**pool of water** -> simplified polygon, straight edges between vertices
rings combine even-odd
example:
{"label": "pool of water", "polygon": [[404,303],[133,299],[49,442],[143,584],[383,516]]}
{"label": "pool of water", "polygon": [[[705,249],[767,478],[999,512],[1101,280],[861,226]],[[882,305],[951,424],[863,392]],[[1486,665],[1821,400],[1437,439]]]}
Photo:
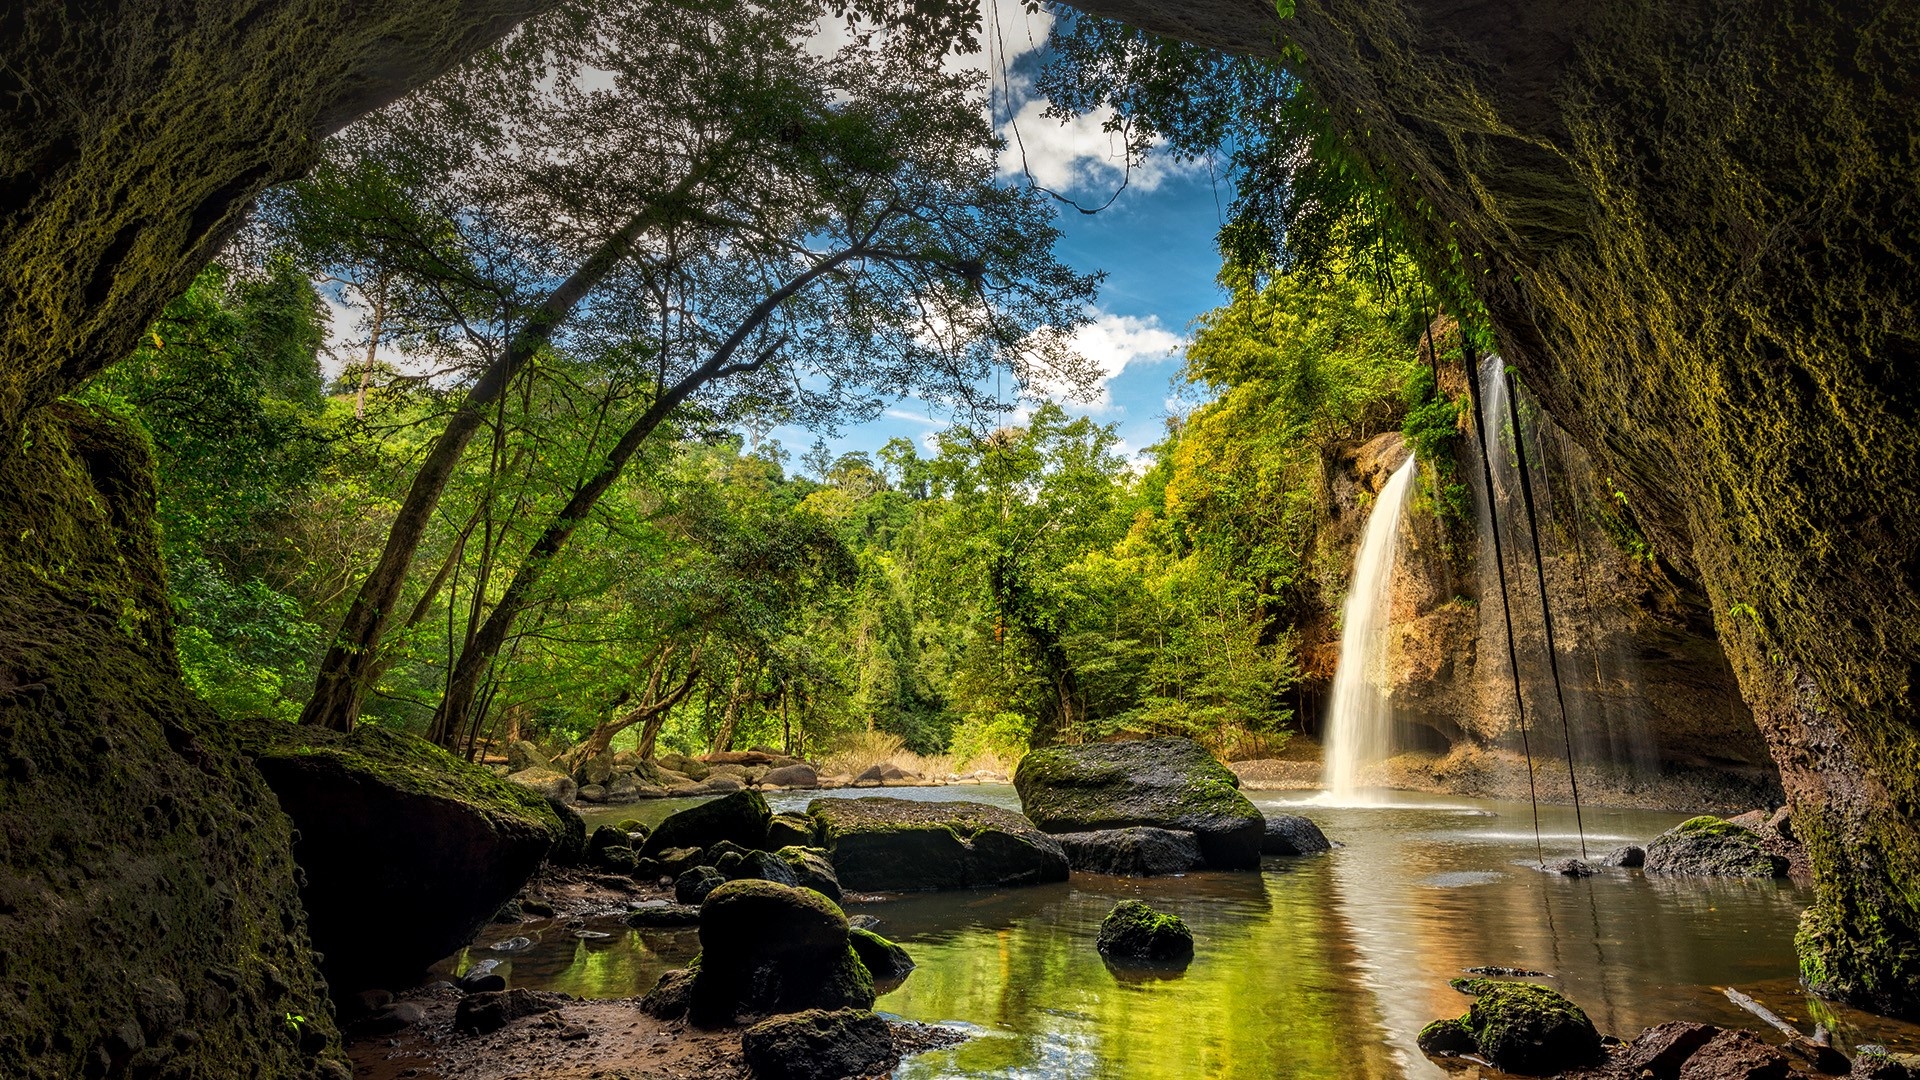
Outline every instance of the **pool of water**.
{"label": "pool of water", "polygon": [[[1320,805],[1302,793],[1248,793],[1265,811],[1306,813],[1344,847],[1323,856],[1268,860],[1260,873],[1197,873],[1174,878],[1127,879],[1077,874],[1066,884],[1022,889],[916,894],[848,907],[880,918],[880,931],[904,944],[919,965],[905,983],[880,997],[878,1009],[909,1019],[972,1025],[980,1038],[902,1063],[899,1078],[1014,1077],[1217,1078],[1442,1076],[1412,1042],[1427,1021],[1464,1012],[1467,1002],[1446,981],[1477,965],[1535,970],[1587,1010],[1601,1031],[1630,1035],[1645,1025],[1682,1018],[1753,1027],[1755,1020],[1728,1002],[1721,989],[1736,986],[1803,1026],[1825,1021],[1849,1044],[1866,1040],[1920,1050],[1920,1029],[1826,1007],[1805,997],[1796,985],[1792,934],[1807,891],[1790,883],[1659,877],[1619,869],[1576,880],[1536,870],[1533,819],[1527,805],[1391,793],[1364,808]],[[558,925],[531,928],[534,945],[514,955],[471,949],[441,966],[451,973],[480,958],[510,957],[501,969],[512,984],[615,998],[643,993],[665,969],[682,965],[698,950],[693,931],[639,933],[614,923],[587,928],[597,939]],[[1100,921],[1115,901],[1133,896],[1184,917],[1196,936],[1196,958],[1184,971],[1115,969],[1093,948]],[[1589,852],[1653,838],[1683,815],[1587,808],[1584,821]],[[799,809],[816,796],[969,799],[1019,808],[1010,786],[782,793],[769,798],[777,809]],[[1571,810],[1541,807],[1541,845],[1548,859],[1580,853]],[[663,818],[672,808],[656,803],[595,814],[597,820]]]}

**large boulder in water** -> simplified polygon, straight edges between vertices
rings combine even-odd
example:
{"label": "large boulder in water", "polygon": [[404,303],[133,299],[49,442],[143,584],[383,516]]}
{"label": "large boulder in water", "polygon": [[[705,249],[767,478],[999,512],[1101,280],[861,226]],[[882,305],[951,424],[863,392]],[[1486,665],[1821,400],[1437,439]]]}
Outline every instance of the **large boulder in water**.
{"label": "large boulder in water", "polygon": [[1123,900],[1116,904],[1102,922],[1096,944],[1099,952],[1110,959],[1170,962],[1189,960],[1193,956],[1194,944],[1191,932],[1179,916],[1161,913],[1140,900]]}
{"label": "large boulder in water", "polygon": [[1772,878],[1787,876],[1789,864],[1787,859],[1768,851],[1762,838],[1753,831],[1712,816],[1701,816],[1690,819],[1660,835],[1646,847],[1643,866],[1644,872],[1653,873]]}
{"label": "large boulder in water", "polygon": [[808,811],[818,821],[821,846],[827,850],[842,888],[856,891],[911,891],[1021,885],[1067,880],[1070,864],[1061,845],[1020,814],[974,802],[935,802],[873,797],[854,799],[828,798],[813,800]]}
{"label": "large boulder in water", "polygon": [[292,852],[306,879],[302,894],[315,947],[324,955],[323,969],[336,996],[407,979],[470,941],[523,885],[554,846],[568,841],[569,831],[546,798],[412,736],[362,724],[350,735],[309,726],[262,722],[245,728],[245,749],[299,832]]}
{"label": "large boulder in water", "polygon": [[812,1009],[871,1008],[875,995],[872,977],[852,948],[847,920],[839,907],[819,893],[762,880],[738,880],[721,885],[708,894],[700,909],[699,932],[702,950],[695,963],[687,999],[691,1020],[702,1025],[725,1025],[741,1017]]}
{"label": "large boulder in water", "polygon": [[1070,866],[1077,871],[1125,876],[1147,876],[1185,873],[1204,865],[1204,859],[1194,834],[1143,826],[1054,835],[1066,853]]}
{"label": "large boulder in water", "polygon": [[1579,1007],[1555,991],[1535,984],[1502,982],[1485,979],[1455,979],[1451,985],[1475,998],[1466,1015],[1456,1020],[1437,1021],[1422,1031],[1418,1043],[1429,1053],[1454,1054],[1475,1052],[1503,1071],[1525,1075],[1549,1075],[1598,1061],[1601,1053],[1601,1039],[1587,1016]]}
{"label": "large boulder in water", "polygon": [[1013,778],[1027,816],[1046,833],[1064,833],[1147,826],[1195,834],[1209,867],[1226,869],[1258,868],[1266,829],[1264,817],[1238,790],[1238,778],[1197,742],[1179,737],[1045,748],[1028,753]]}
{"label": "large boulder in water", "polygon": [[650,835],[640,850],[641,856],[652,856],[664,850],[676,848],[708,848],[725,841],[747,848],[763,848],[767,841],[768,827],[772,814],[763,796],[756,792],[742,790],[693,806],[667,817]]}

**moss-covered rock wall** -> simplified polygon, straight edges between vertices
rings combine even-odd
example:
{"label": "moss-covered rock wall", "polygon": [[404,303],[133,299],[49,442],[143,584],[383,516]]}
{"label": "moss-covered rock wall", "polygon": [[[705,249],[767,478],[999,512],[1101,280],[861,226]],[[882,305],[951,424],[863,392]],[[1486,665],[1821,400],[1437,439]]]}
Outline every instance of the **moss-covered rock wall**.
{"label": "moss-covered rock wall", "polygon": [[344,1062],[328,1057],[334,1027],[296,891],[289,825],[262,779],[238,756],[210,709],[186,691],[174,658],[152,519],[154,493],[148,448],[122,421],[61,405],[34,413],[21,428],[21,450],[0,462],[0,729],[0,1062],[7,1077],[181,1076],[346,1077]]}
{"label": "moss-covered rock wall", "polygon": [[126,353],[166,300],[183,290],[263,186],[305,170],[325,133],[440,72],[552,0],[431,0],[357,5],[338,0],[24,1],[0,5],[0,1064],[5,1076],[346,1077],[296,892],[288,821],[211,713],[185,690],[173,658],[170,616],[152,531],[154,495],[148,448],[121,422],[59,404],[60,396]]}
{"label": "moss-covered rock wall", "polygon": [[[1659,549],[1683,554],[1707,591],[1723,645],[1782,775],[1816,869],[1817,899],[1802,932],[1803,971],[1819,990],[1888,1011],[1920,1013],[1920,737],[1915,728],[1920,676],[1920,188],[1920,8],[1904,0],[1840,4],[1761,0],[1529,3],[1524,0],[1301,0],[1283,32],[1304,50],[1304,75],[1437,252],[1453,251],[1490,315],[1501,349],[1547,406],[1627,489]],[[1082,6],[1188,36],[1257,49],[1277,40],[1283,24],[1263,0],[1091,0]]]}

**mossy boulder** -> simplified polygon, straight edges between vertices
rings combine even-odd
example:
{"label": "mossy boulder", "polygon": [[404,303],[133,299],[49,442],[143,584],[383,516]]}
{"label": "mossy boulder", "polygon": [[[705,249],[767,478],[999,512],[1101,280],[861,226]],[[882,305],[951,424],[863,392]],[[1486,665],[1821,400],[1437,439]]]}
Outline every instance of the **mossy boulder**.
{"label": "mossy boulder", "polygon": [[896,943],[869,929],[854,927],[849,930],[851,944],[855,952],[876,980],[889,983],[904,979],[916,966],[907,951]]}
{"label": "mossy boulder", "polygon": [[875,995],[872,977],[852,948],[847,920],[839,907],[819,893],[762,880],[738,880],[714,888],[700,907],[699,933],[702,949],[688,996],[689,1016],[703,1026],[726,1025],[741,1017],[812,1009],[871,1008]]}
{"label": "mossy boulder", "polygon": [[1097,941],[1097,948],[1102,955],[1115,960],[1174,962],[1191,960],[1194,950],[1193,937],[1190,930],[1179,916],[1158,912],[1143,901],[1123,900],[1116,904],[1102,922]]}
{"label": "mossy boulder", "polygon": [[815,838],[815,820],[808,815],[796,813],[778,813],[773,816],[769,823],[767,845],[776,850],[790,846],[813,847]]}
{"label": "mossy boulder", "polygon": [[[1462,978],[1453,980],[1451,986],[1475,998],[1464,1018],[1431,1024],[1420,1034],[1421,1049],[1438,1054],[1476,1053],[1503,1071],[1525,1075],[1549,1075],[1597,1061],[1601,1053],[1601,1038],[1581,1008],[1553,990],[1533,984]],[[1471,1048],[1466,1046],[1461,1034],[1471,1037]]]}
{"label": "mossy boulder", "polygon": [[1185,873],[1205,865],[1195,834],[1142,826],[1054,835],[1062,846],[1073,870],[1123,876],[1147,876]]}
{"label": "mossy boulder", "polygon": [[835,869],[826,852],[822,849],[798,846],[786,846],[774,853],[786,866],[793,876],[797,885],[817,891],[838,903],[842,892]]}
{"label": "mossy boulder", "polygon": [[1006,886],[1065,881],[1070,872],[1063,847],[1020,814],[973,802],[933,802],[872,797],[815,799],[809,807],[842,888],[858,891],[912,891]]}
{"label": "mossy boulder", "polygon": [[751,791],[738,791],[682,810],[664,819],[648,837],[640,852],[643,856],[652,856],[669,849],[690,848],[706,849],[725,840],[745,848],[763,848],[766,843],[771,811],[762,795]]}
{"label": "mossy boulder", "polygon": [[299,831],[293,854],[306,878],[302,894],[315,944],[325,957],[324,968],[336,996],[409,978],[471,940],[520,889],[568,829],[545,798],[412,736],[362,724],[351,734],[262,720],[243,727],[244,748]]}
{"label": "mossy boulder", "polygon": [[1715,817],[1699,816],[1686,821],[1654,839],[1646,848],[1643,865],[1644,872],[1656,873],[1766,878],[1785,877],[1788,870],[1788,859],[1767,851],[1764,840],[1752,830]]}
{"label": "mossy boulder", "polygon": [[1020,763],[1013,780],[1027,815],[1040,829],[1053,834],[1146,826],[1194,834],[1209,867],[1223,869],[1257,869],[1266,828],[1264,818],[1238,789],[1238,778],[1198,743],[1188,739],[1166,738],[1044,748],[1030,753]]}
{"label": "mossy boulder", "polygon": [[754,1080],[836,1080],[889,1074],[900,1055],[887,1022],[869,1010],[846,1009],[829,1011],[812,1010],[766,1020],[748,1029],[742,1036],[742,1052]]}

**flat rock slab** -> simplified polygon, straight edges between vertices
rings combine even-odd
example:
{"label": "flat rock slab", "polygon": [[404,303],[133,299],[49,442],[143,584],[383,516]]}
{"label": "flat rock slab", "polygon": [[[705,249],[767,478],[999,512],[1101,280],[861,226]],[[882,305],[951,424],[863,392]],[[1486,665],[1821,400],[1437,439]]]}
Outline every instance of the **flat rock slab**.
{"label": "flat rock slab", "polygon": [[1018,813],[974,802],[928,802],[882,797],[851,799],[815,799],[808,810],[819,824],[820,842],[827,849],[842,888],[854,891],[915,891],[1021,885],[1063,881],[1069,877],[1069,862],[1061,844]]}
{"label": "flat rock slab", "polygon": [[1054,836],[1066,852],[1070,866],[1077,871],[1124,876],[1152,876],[1184,873],[1204,866],[1204,861],[1195,834],[1142,826],[1076,833],[1061,833]]}
{"label": "flat rock slab", "polygon": [[1143,826],[1194,834],[1209,867],[1221,869],[1258,869],[1266,831],[1265,818],[1238,789],[1238,778],[1201,745],[1189,739],[1165,738],[1046,748],[1032,751],[1022,761],[1013,780],[1026,813],[1039,828],[1050,833],[1070,833]]}

